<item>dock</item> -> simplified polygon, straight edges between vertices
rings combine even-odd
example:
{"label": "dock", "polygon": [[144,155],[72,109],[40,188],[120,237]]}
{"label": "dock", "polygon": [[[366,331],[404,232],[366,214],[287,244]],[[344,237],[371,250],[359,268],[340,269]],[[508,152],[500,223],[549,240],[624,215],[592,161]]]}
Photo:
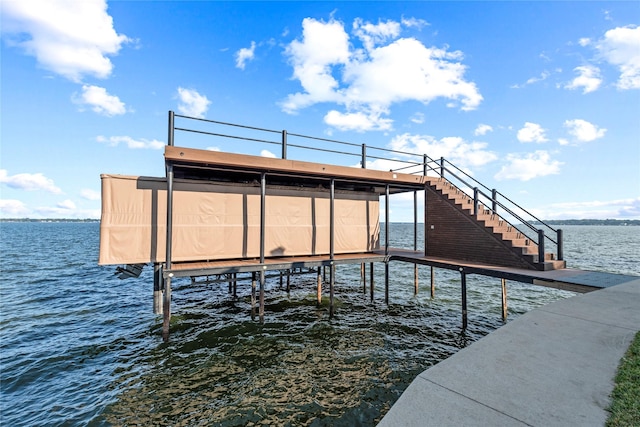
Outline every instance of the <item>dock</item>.
{"label": "dock", "polygon": [[[495,189],[491,189],[444,158],[432,159],[426,154],[400,152],[389,149],[179,115],[169,111],[168,141],[164,153],[166,177],[102,175],[102,208],[99,264],[117,266],[120,277],[137,277],[145,264],[154,264],[154,310],[163,316],[163,336],[168,340],[171,311],[171,280],[184,276],[196,280],[214,275],[235,285],[240,280],[251,281],[252,309],[264,318],[264,286],[267,272],[289,275],[296,271],[317,275],[318,304],[326,287],[329,292],[329,313],[334,314],[335,267],[344,264],[360,264],[363,283],[374,283],[374,263],[384,263],[384,301],[389,302],[389,263],[411,263],[415,272],[414,288],[417,293],[419,265],[431,268],[431,288],[434,293],[433,271],[437,268],[459,271],[461,280],[461,308],[463,328],[467,326],[466,277],[472,273],[496,278],[502,281],[503,318],[507,311],[507,280],[586,293],[607,284],[590,273],[566,268],[561,229],[554,229]],[[413,245],[404,249],[390,246],[389,220],[392,194],[413,194]],[[178,134],[191,144],[194,137],[240,140],[254,144],[276,144],[280,149],[279,159],[194,148],[177,145]],[[342,164],[317,163],[289,158],[292,150],[340,156]],[[387,159],[395,168],[383,171],[366,168],[372,160]],[[344,157],[358,159],[360,165],[344,164]],[[418,236],[418,222],[424,223],[424,231]],[[418,193],[424,203],[418,205]]]}

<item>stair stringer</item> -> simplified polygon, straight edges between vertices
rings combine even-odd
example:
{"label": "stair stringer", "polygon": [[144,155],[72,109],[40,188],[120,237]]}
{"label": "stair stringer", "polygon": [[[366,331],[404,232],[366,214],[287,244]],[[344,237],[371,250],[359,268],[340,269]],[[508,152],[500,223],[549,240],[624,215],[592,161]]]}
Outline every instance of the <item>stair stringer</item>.
{"label": "stair stringer", "polygon": [[[524,256],[518,255],[506,241],[496,237],[491,228],[485,226],[472,215],[456,205],[447,195],[439,193],[433,185],[427,185],[427,211],[426,220],[427,256],[447,258],[508,267],[531,269],[540,269],[537,265],[526,260]],[[537,248],[536,243],[530,242],[533,248]],[[465,200],[470,199],[466,195]]]}

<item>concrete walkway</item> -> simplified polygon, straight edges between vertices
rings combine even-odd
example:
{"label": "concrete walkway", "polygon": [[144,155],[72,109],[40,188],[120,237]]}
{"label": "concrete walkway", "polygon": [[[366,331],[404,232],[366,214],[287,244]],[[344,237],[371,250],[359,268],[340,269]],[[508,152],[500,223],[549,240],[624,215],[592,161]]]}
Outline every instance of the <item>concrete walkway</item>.
{"label": "concrete walkway", "polygon": [[410,385],[378,425],[382,427],[418,426],[603,426],[608,416],[609,397],[614,385],[613,380],[621,359],[640,326],[640,279],[569,298],[528,312],[422,373]]}

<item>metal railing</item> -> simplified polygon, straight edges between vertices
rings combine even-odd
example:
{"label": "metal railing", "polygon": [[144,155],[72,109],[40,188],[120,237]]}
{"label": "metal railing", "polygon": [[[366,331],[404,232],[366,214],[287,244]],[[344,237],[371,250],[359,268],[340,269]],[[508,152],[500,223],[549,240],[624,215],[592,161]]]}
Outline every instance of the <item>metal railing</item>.
{"label": "metal railing", "polygon": [[[501,220],[522,233],[538,245],[539,262],[544,262],[545,241],[556,247],[556,259],[563,260],[563,237],[561,229],[555,229],[495,189],[491,189],[454,164],[442,157],[435,160],[426,155],[361,144],[282,131],[186,116],[169,111],[169,126],[168,145],[174,145],[176,131],[228,139],[281,146],[280,158],[288,159],[288,149],[291,148],[359,158],[360,167],[366,168],[369,160],[380,160],[398,164],[399,167],[389,170],[393,172],[405,171],[403,173],[437,176],[444,178],[454,187],[468,196],[474,205],[473,213],[478,217],[481,207],[499,216]],[[253,136],[225,133],[179,126],[175,125],[176,118],[209,126],[218,126],[252,132]],[[291,143],[291,138],[333,144],[334,146],[349,147],[341,149],[305,145],[301,143]],[[278,135],[277,140],[254,136],[254,135]],[[519,227],[513,224],[504,217],[509,216],[520,222]],[[401,159],[390,158],[388,154],[401,156]],[[374,155],[370,152],[387,154]]]}

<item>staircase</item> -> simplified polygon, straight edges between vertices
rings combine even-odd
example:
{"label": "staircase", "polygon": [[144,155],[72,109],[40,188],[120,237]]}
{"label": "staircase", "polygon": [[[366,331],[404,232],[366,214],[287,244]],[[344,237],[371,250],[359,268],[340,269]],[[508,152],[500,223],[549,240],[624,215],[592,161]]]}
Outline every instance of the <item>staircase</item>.
{"label": "staircase", "polygon": [[[475,244],[481,246],[477,240],[492,239],[490,243],[484,241],[485,246],[490,244],[495,246],[496,243],[506,249],[521,261],[518,263],[527,268],[545,271],[566,268],[566,262],[557,260],[554,253],[544,252],[544,259],[540,261],[539,248],[537,243],[483,204],[478,202],[478,212],[476,216],[474,206],[476,201],[459,188],[443,177],[427,177],[426,181],[433,193],[437,194],[441,199],[447,203],[468,221],[484,232],[484,238],[482,233],[475,233],[466,240],[466,246]],[[505,261],[511,266],[518,262],[510,259]]]}

